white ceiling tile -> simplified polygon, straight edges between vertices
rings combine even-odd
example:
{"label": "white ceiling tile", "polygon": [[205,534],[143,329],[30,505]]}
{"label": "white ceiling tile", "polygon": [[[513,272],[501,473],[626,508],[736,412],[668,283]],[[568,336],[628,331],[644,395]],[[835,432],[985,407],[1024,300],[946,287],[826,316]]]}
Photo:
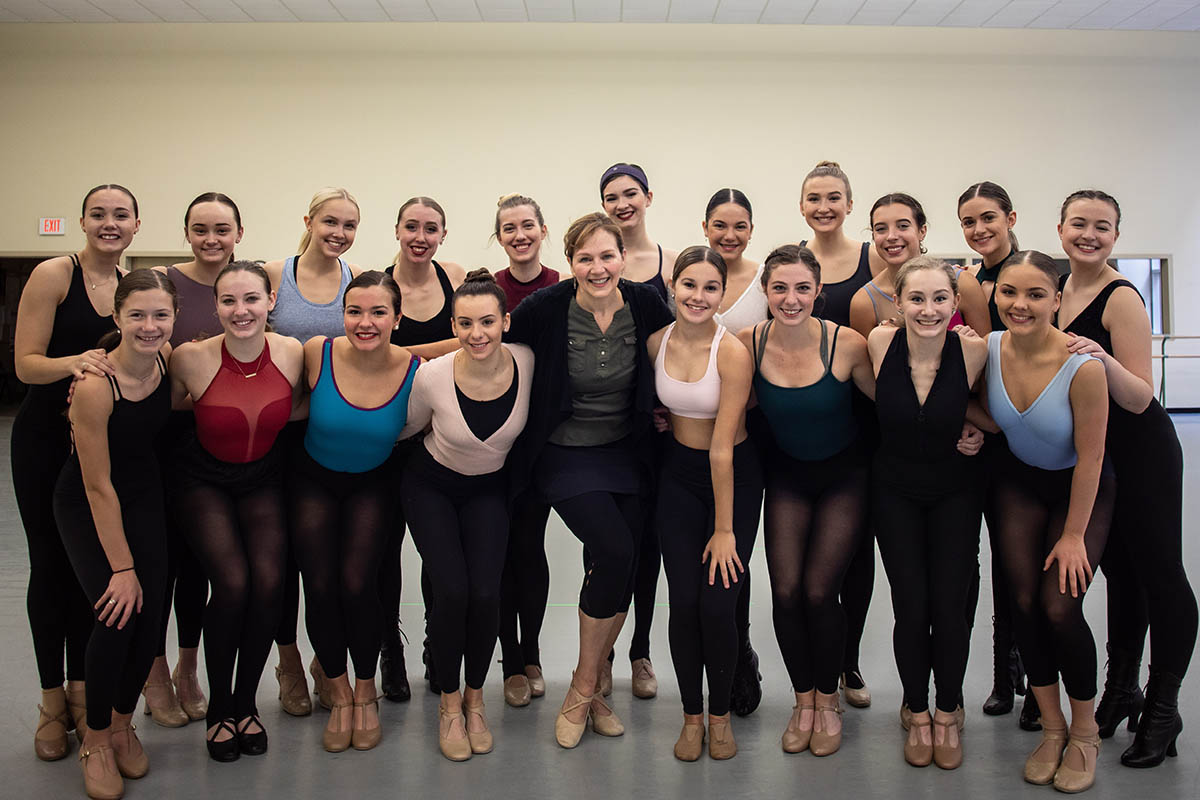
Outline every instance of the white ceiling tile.
{"label": "white ceiling tile", "polygon": [[158,22],[162,21],[159,17],[151,12],[134,0],[91,0],[92,4],[119,22]]}
{"label": "white ceiling tile", "polygon": [[[262,22],[292,22],[302,19],[299,15],[279,0],[236,0],[236,6],[246,13],[253,21]],[[206,0],[192,0],[197,3],[204,2],[205,10],[211,4]]]}
{"label": "white ceiling tile", "polygon": [[1065,0],[1055,4],[1043,14],[1030,23],[1028,27],[1039,28],[1067,28],[1104,4],[1107,0]]}
{"label": "white ceiling tile", "polygon": [[1078,29],[1109,29],[1146,7],[1152,4],[1154,0],[1109,0],[1071,26]]}
{"label": "white ceiling tile", "polygon": [[36,0],[0,0],[0,5],[10,14],[15,16],[19,21],[40,22],[69,22],[71,18]]}
{"label": "white ceiling tile", "polygon": [[194,8],[182,0],[139,0],[140,3],[162,20],[166,22],[202,22],[206,19]]}
{"label": "white ceiling tile", "polygon": [[576,22],[619,22],[621,18],[621,0],[575,0],[574,5]]}
{"label": "white ceiling tile", "polygon": [[523,0],[477,0],[476,4],[483,22],[526,22],[528,18]]}
{"label": "white ceiling tile", "polygon": [[670,0],[670,13],[667,19],[671,22],[688,23],[711,23],[715,16],[719,0]]}
{"label": "white ceiling tile", "polygon": [[936,26],[951,12],[960,4],[961,0],[917,0],[899,16],[895,24],[901,26]]}
{"label": "white ceiling tile", "polygon": [[888,26],[892,24],[913,4],[913,0],[866,0],[861,6],[851,20],[851,24],[860,25],[873,25]]}
{"label": "white ceiling tile", "polygon": [[817,0],[805,20],[805,24],[820,25],[846,25],[863,4],[863,0]]}
{"label": "white ceiling tile", "polygon": [[768,4],[766,0],[720,0],[713,21],[717,23],[734,23],[738,24],[758,22]]}
{"label": "white ceiling tile", "polygon": [[966,0],[944,17],[940,25],[948,27],[976,27],[980,26],[1008,4],[1008,0]]}
{"label": "white ceiling tile", "polygon": [[284,0],[285,4],[300,22],[336,22],[345,20],[335,7],[330,4],[329,0]]}
{"label": "white ceiling tile", "polygon": [[437,20],[447,22],[477,22],[482,20],[478,8],[473,0],[429,0],[429,4],[433,11]]}
{"label": "white ceiling tile", "polygon": [[[11,0],[8,4],[10,8],[21,11],[21,6],[26,6],[32,14],[39,13],[39,7],[43,16],[37,17],[29,17],[34,21],[59,21],[64,18],[76,22],[112,22],[114,18],[86,0],[43,0],[39,3],[35,0]],[[43,9],[50,8],[52,12],[47,15]]]}
{"label": "white ceiling tile", "polygon": [[[253,17],[236,4],[230,0],[203,0],[202,4],[198,1],[199,9],[208,21],[217,22],[243,22],[256,21]],[[296,18],[290,14],[286,17],[290,21]]]}
{"label": "white ceiling tile", "polygon": [[376,0],[328,0],[344,20],[351,22],[379,22],[388,21],[389,17]]}
{"label": "white ceiling tile", "polygon": [[1191,31],[1200,30],[1200,3],[1196,7],[1168,21],[1159,28],[1163,30],[1186,31]]}
{"label": "white ceiling tile", "polygon": [[0,4],[0,22],[19,22],[26,21],[25,19],[14,12],[5,7]]}
{"label": "white ceiling tile", "polygon": [[787,24],[802,24],[815,4],[816,0],[769,0],[759,20],[764,23]]}
{"label": "white ceiling tile", "polygon": [[621,4],[620,18],[621,22],[646,23],[661,23],[667,21],[669,11],[673,4],[672,0],[625,0]]}
{"label": "white ceiling tile", "polygon": [[435,21],[436,17],[425,0],[377,0],[391,20],[403,22],[420,22]]}
{"label": "white ceiling tile", "polygon": [[1026,27],[1056,4],[1056,0],[1012,0],[984,23],[984,27],[1017,28]]}
{"label": "white ceiling tile", "polygon": [[532,0],[527,0],[526,7],[529,20],[533,22],[570,22],[575,20],[575,12],[571,0]]}
{"label": "white ceiling tile", "polygon": [[1129,29],[1152,30],[1196,7],[1197,3],[1190,0],[1159,0],[1149,5],[1118,23],[1116,27],[1120,29]]}

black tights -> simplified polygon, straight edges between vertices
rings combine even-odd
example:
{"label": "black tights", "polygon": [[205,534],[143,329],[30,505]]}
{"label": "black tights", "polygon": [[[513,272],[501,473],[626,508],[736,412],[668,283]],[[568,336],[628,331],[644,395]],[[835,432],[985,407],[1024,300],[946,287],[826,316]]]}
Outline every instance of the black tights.
{"label": "black tights", "polygon": [[[135,492],[122,492],[121,515],[125,538],[136,567],[136,575],[143,592],[142,611],[133,614],[123,628],[94,619],[86,650],[87,727],[95,731],[110,727],[112,711],[130,715],[136,708],[138,698],[155,657],[166,572],[166,550],[162,493],[157,482],[152,488],[141,487]],[[106,591],[113,574],[95,528],[90,505],[84,493],[77,460],[72,459],[64,470],[54,497],[54,509],[62,534],[63,543],[92,608]],[[150,472],[146,478],[155,483],[158,479]]]}
{"label": "black tights", "polygon": [[440,465],[423,449],[405,468],[400,495],[412,535],[430,579],[433,606],[428,610],[429,632],[439,685],[444,694],[460,690],[460,673],[465,673],[465,684],[472,689],[482,688],[497,641],[499,596],[507,541],[506,477],[503,471],[475,476],[462,475]]}
{"label": "black tights", "polygon": [[[876,568],[876,549],[873,523],[868,505],[859,546],[851,560],[843,578],[840,598],[845,617],[844,653],[841,672],[859,671],[860,649],[874,588]],[[852,406],[862,442],[868,453],[878,448],[879,436],[878,420],[874,401],[855,387],[852,394]]]}
{"label": "black tights", "polygon": [[637,495],[592,491],[558,501],[552,505],[570,531],[583,543],[585,550],[585,575],[579,598],[579,609],[593,619],[607,619],[628,610],[634,591],[638,547],[644,522],[643,503]]}
{"label": "black tights", "polygon": [[877,477],[872,490],[873,510],[881,553],[890,584],[895,618],[893,641],[895,656],[908,706],[915,713],[928,711],[929,678],[932,670],[935,680],[937,709],[949,713],[955,711],[962,699],[962,688],[969,652],[968,598],[973,579],[977,579],[981,499],[978,492],[961,488],[938,495],[917,495],[900,489]]}
{"label": "black tights", "polygon": [[[1135,416],[1118,411],[1110,423],[1111,454],[1117,474],[1116,502],[1111,535],[1100,565],[1107,582],[1109,644],[1138,657],[1143,652],[1147,627],[1151,632],[1151,663],[1156,669],[1184,678],[1196,645],[1198,617],[1196,599],[1184,569],[1182,556],[1183,454],[1172,422],[1156,400],[1143,414]],[[1111,430],[1113,425],[1121,425],[1122,436]]]}
{"label": "black tights", "polygon": [[66,417],[47,418],[31,391],[13,422],[11,434],[11,471],[15,498],[28,545],[30,570],[27,594],[27,609],[41,689],[61,687],[64,680],[64,645],[66,656],[66,680],[83,681],[85,677],[85,657],[94,619],[88,600],[72,567],[54,518],[54,487],[69,451]]}
{"label": "black tights", "polygon": [[166,583],[163,600],[157,656],[166,656],[167,636],[171,610],[173,605],[176,621],[178,648],[197,648],[200,643],[204,610],[208,597],[208,582],[200,562],[183,539],[178,520],[174,519],[170,523],[167,534]]}
{"label": "black tights", "polygon": [[499,639],[502,653],[504,678],[523,674],[526,666],[540,666],[539,636],[544,619],[548,600],[550,576],[545,550],[545,531],[551,507],[529,491],[516,502],[511,521],[507,552],[501,587]]}
{"label": "black tights", "polygon": [[190,478],[176,489],[176,498],[186,537],[211,581],[212,589],[204,618],[204,651],[209,684],[208,726],[227,718],[241,719],[257,712],[255,696],[281,612],[287,537],[282,489],[278,480],[248,481],[238,474],[242,465],[228,465],[229,478],[218,484]]}
{"label": "black tights", "polygon": [[[1040,687],[1056,684],[1060,674],[1068,697],[1085,702],[1095,696],[1097,661],[1095,643],[1083,612],[1084,592],[1076,598],[1059,592],[1059,568],[1057,562],[1043,572],[1044,561],[1061,536],[1069,504],[1072,469],[1049,471],[1027,466],[1010,454],[995,475],[997,504],[1004,512],[997,522],[996,544],[1010,591],[1014,628],[1023,662],[1031,684]],[[1097,565],[1104,550],[1112,517],[1115,486],[1112,474],[1106,467],[1100,479],[1098,492],[1084,539],[1089,564]]]}
{"label": "black tights", "polygon": [[388,463],[365,473],[343,473],[324,468],[302,449],[293,455],[293,468],[289,477],[289,528],[294,552],[304,577],[306,624],[318,659],[326,675],[334,679],[347,672],[346,652],[348,648],[357,680],[371,680],[375,674],[380,645],[380,610],[377,583],[379,559],[394,518],[394,472]]}
{"label": "black tights", "polygon": [[[699,559],[713,533],[715,509],[708,451],[694,450],[671,440],[664,455],[658,491],[656,522],[670,593],[669,642],[685,714],[703,714],[703,678],[707,672],[709,695],[709,714],[720,716],[728,713],[734,671],[738,656],[737,608],[739,596],[746,591],[742,576],[726,590],[718,570],[715,582],[709,583],[710,566]],[[750,439],[734,447],[733,528],[738,556],[744,565],[748,564],[757,534],[763,492],[761,468]]]}
{"label": "black tights", "polygon": [[845,573],[865,534],[868,468],[859,446],[854,445],[824,461],[806,462],[777,452],[767,471],[763,518],[767,561],[772,593],[772,614],[777,640],[795,692],[819,691],[829,694],[836,693],[843,661],[846,620],[839,598]]}

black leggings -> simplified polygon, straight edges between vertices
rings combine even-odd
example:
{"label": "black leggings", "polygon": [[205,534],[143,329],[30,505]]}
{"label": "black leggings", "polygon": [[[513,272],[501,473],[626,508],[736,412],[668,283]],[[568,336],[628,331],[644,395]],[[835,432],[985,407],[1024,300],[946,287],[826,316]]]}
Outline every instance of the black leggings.
{"label": "black leggings", "polygon": [[[292,538],[289,531],[285,538],[285,545],[282,596],[277,626],[273,636],[275,643],[281,647],[295,645],[297,639],[300,593],[300,570],[296,555],[290,544]],[[307,427],[307,420],[293,420],[288,422],[278,436],[275,448],[286,455],[290,464],[303,448],[303,440]],[[290,490],[285,485],[284,496],[291,495]]]}
{"label": "black leggings", "polygon": [[[998,521],[995,546],[999,553],[1010,592],[1014,628],[1025,669],[1032,686],[1042,687],[1057,684],[1060,673],[1068,697],[1084,702],[1095,697],[1097,661],[1095,643],[1082,609],[1085,593],[1076,598],[1059,592],[1059,570],[1057,562],[1043,572],[1044,560],[1060,538],[1068,509],[1073,469],[1050,471],[1026,465],[1009,453],[995,471],[997,506],[1003,511]],[[1115,482],[1107,463],[1101,476],[1097,496],[1085,534],[1085,545],[1089,564],[1097,565],[1104,550],[1112,517]]]}
{"label": "black leggings", "polygon": [[239,720],[257,712],[255,696],[277,626],[282,604],[284,567],[287,544],[287,531],[277,452],[273,451],[261,460],[247,464],[230,464],[216,460],[194,444],[180,466],[174,494],[186,538],[210,579],[212,588],[203,623],[205,660],[209,683],[208,726],[230,717]]}
{"label": "black leggings", "polygon": [[526,666],[540,666],[539,637],[547,606],[550,576],[545,550],[545,531],[551,507],[530,491],[522,495],[515,505],[511,521],[506,558],[501,587],[499,639],[501,646],[504,678],[523,674]]}
{"label": "black leggings", "polygon": [[42,408],[43,400],[31,389],[13,422],[11,433],[11,471],[15,498],[28,545],[30,569],[27,593],[27,609],[41,689],[61,687],[64,680],[64,645],[66,654],[66,680],[83,681],[85,676],[85,657],[94,619],[88,600],[72,567],[54,518],[54,488],[69,452],[68,425],[64,416],[48,415]]}
{"label": "black leggings", "polygon": [[396,472],[390,462],[364,473],[345,473],[327,469],[315,461],[303,447],[293,455],[289,480],[289,527],[294,552],[304,577],[306,624],[318,659],[326,675],[335,678],[347,672],[346,652],[349,648],[356,678],[363,680],[374,678],[380,645],[380,609],[377,586],[378,564],[394,518]]}
{"label": "black leggings", "polygon": [[942,492],[913,492],[893,484],[877,472],[872,487],[872,508],[883,562],[888,575],[895,617],[893,645],[906,703],[915,714],[929,710],[929,680],[931,669],[935,679],[937,709],[953,713],[961,702],[963,681],[969,653],[970,627],[967,620],[968,598],[973,580],[978,574],[978,554],[982,501],[979,492],[963,484]]}
{"label": "black leggings", "polygon": [[467,688],[482,689],[497,641],[500,588],[508,537],[507,482],[504,471],[474,476],[462,475],[441,465],[422,447],[405,468],[401,488],[401,498],[412,535],[430,579],[433,603],[428,613],[429,631],[439,684],[443,693],[458,692],[460,672],[464,672]]}
{"label": "black leggings", "polygon": [[821,461],[799,461],[777,450],[767,468],[763,517],[767,561],[772,593],[772,616],[777,639],[795,693],[816,690],[835,694],[842,669],[846,620],[839,598],[846,572],[864,537],[867,512],[868,467],[860,446],[854,443],[840,453]]}
{"label": "black leggings", "polygon": [[[685,714],[702,714],[704,709],[702,687],[707,672],[709,695],[709,714],[720,716],[728,713],[733,677],[738,656],[737,607],[739,596],[746,589],[740,579],[726,590],[718,571],[715,583],[709,584],[709,566],[699,559],[713,533],[715,508],[708,450],[693,450],[673,440],[668,443],[661,468],[655,521],[670,593],[669,642]],[[748,439],[735,447],[733,457],[734,478],[733,523],[737,553],[743,564],[748,565],[757,534],[763,491],[761,467],[752,442]]]}
{"label": "black leggings", "polygon": [[1184,678],[1197,641],[1197,602],[1185,572],[1182,557],[1183,453],[1172,421],[1156,400],[1139,416],[1115,409],[1110,415],[1110,454],[1118,477],[1112,532],[1101,565],[1107,581],[1110,644],[1139,656],[1143,651],[1147,625],[1151,632],[1151,662],[1157,669]]}
{"label": "black leggings", "polygon": [[[165,519],[161,485],[152,472],[147,477],[149,486],[133,491],[119,489],[122,525],[143,594],[142,611],[133,614],[122,630],[94,618],[86,652],[87,727],[95,731],[110,728],[112,713],[132,714],[156,654],[166,575]],[[54,496],[54,510],[71,563],[93,609],[107,589],[113,573],[96,531],[90,505],[84,492],[77,458],[71,458],[64,468]]]}
{"label": "black leggings", "polygon": [[580,610],[588,616],[597,619],[608,619],[628,610],[634,591],[638,547],[644,522],[643,504],[638,495],[593,491],[558,501],[552,505],[570,531],[583,543],[588,560],[579,599]]}
{"label": "black leggings", "polygon": [[[846,673],[860,670],[860,649],[874,588],[876,568],[876,549],[873,523],[868,505],[859,546],[851,560],[843,578],[840,598],[845,617],[844,651],[841,671]],[[879,424],[874,401],[855,387],[852,392],[852,403],[855,419],[859,427],[862,444],[868,453],[877,449],[879,441]]]}
{"label": "black leggings", "polygon": [[[204,610],[208,595],[208,583],[198,559],[182,536],[178,511],[170,504],[173,498],[169,486],[164,485],[167,503],[167,548],[166,579],[157,656],[166,656],[167,636],[172,606],[175,612],[178,647],[183,648],[197,648],[200,643]],[[173,411],[167,427],[160,435],[158,451],[160,464],[172,463],[175,452],[194,436],[194,415],[189,411]]]}

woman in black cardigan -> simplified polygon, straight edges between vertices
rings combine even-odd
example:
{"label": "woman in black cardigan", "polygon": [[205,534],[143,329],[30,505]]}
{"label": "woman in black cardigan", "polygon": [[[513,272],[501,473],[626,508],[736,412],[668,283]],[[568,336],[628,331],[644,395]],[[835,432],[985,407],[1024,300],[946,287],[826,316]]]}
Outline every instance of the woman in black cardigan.
{"label": "woman in black cardigan", "polygon": [[623,733],[624,727],[596,689],[600,663],[613,646],[631,601],[650,464],[650,433],[654,400],[654,373],[645,346],[645,339],[674,319],[655,289],[620,279],[625,259],[619,228],[606,216],[597,212],[574,221],[563,239],[574,279],[535,292],[514,310],[507,340],[532,346],[536,357],[528,422],[510,455],[513,497],[531,484],[551,504],[590,555],[579,603],[580,649],[572,684],[556,721],[556,739],[567,749],[578,744],[590,715],[595,732],[612,737]]}

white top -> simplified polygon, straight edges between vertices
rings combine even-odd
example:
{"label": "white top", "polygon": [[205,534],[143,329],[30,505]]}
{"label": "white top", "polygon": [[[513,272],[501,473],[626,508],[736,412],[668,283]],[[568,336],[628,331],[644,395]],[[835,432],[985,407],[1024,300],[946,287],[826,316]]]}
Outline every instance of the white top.
{"label": "white top", "polygon": [[761,285],[763,266],[760,264],[753,278],[742,294],[725,312],[716,314],[714,319],[731,332],[735,333],[767,319],[768,309],[766,298]]}
{"label": "white top", "polygon": [[522,431],[527,421],[534,366],[534,355],[529,347],[518,344],[501,344],[515,359],[518,383],[516,400],[508,418],[502,426],[484,441],[480,441],[472,432],[461,411],[454,381],[454,361],[457,351],[443,355],[424,364],[417,371],[410,396],[406,431],[401,434],[402,439],[408,432],[422,429],[432,421],[432,432],[424,437],[425,447],[438,463],[463,475],[480,475],[494,472],[502,468],[514,441]]}

